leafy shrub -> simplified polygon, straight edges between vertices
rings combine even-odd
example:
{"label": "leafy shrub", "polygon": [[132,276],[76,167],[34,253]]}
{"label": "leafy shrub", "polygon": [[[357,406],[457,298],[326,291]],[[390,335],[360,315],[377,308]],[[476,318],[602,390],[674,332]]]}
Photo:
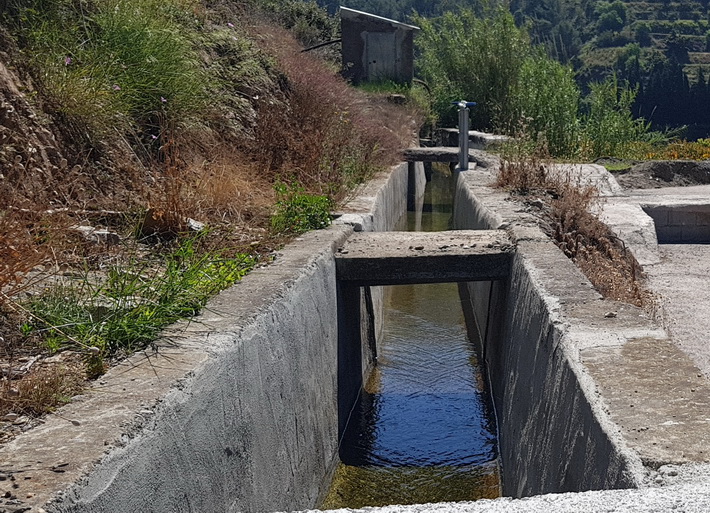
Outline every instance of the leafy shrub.
{"label": "leafy shrub", "polygon": [[302,186],[295,182],[289,185],[278,181],[274,187],[277,194],[276,212],[271,219],[271,225],[275,232],[280,233],[299,234],[311,230],[326,228],[331,223],[330,212],[333,202],[326,196],[309,194],[305,192]]}
{"label": "leafy shrub", "polygon": [[602,156],[612,156],[623,157],[635,143],[641,139],[648,131],[649,125],[642,119],[634,119],[631,109],[636,92],[624,84],[620,84],[616,76],[611,76],[603,82],[590,84],[591,90],[589,98],[589,111],[583,120],[584,127],[583,134],[583,152],[586,157],[591,158]]}
{"label": "leafy shrub", "polygon": [[417,40],[421,55],[419,62],[421,72],[432,88],[435,109],[444,123],[455,124],[455,112],[451,105],[452,100],[463,99],[477,102],[471,121],[473,127],[511,134],[517,130],[521,119],[531,120],[527,125],[534,138],[543,133],[548,138],[551,150],[557,154],[569,153],[576,139],[579,92],[574,82],[571,69],[553,61],[532,46],[525,31],[515,26],[513,16],[503,9],[497,9],[486,18],[477,17],[472,11],[448,13],[434,20],[419,18],[415,21],[423,28]]}
{"label": "leafy shrub", "polygon": [[435,108],[444,123],[455,124],[455,111],[451,106],[451,101],[460,100],[476,101],[477,103],[471,126],[509,132],[517,119],[516,107],[511,100],[520,84],[520,71],[526,58],[530,52],[530,41],[525,31],[516,27],[512,15],[503,9],[498,9],[488,18],[479,17],[470,10],[463,10],[458,13],[448,12],[436,19],[415,18],[415,23],[421,27],[421,32],[415,41],[421,54],[417,62],[422,76],[431,85]]}
{"label": "leafy shrub", "polygon": [[579,126],[577,118],[578,113],[579,91],[570,68],[548,58],[538,50],[523,63],[521,71],[521,86],[516,93],[515,101],[519,106],[521,119],[525,120],[530,137],[534,139],[544,137],[549,152],[554,155],[571,155],[577,150],[579,139]]}

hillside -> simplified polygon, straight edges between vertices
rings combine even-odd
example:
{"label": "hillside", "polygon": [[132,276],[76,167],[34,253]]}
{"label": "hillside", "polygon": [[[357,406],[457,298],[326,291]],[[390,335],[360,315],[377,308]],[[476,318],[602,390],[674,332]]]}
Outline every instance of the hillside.
{"label": "hillside", "polygon": [[[710,75],[710,5],[707,1],[683,0],[632,1],[620,0],[512,0],[507,4],[518,26],[527,28],[534,43],[544,45],[549,55],[563,63],[573,65],[578,83],[588,93],[590,83],[599,82],[613,73],[639,90],[634,106],[635,114],[651,121],[654,129],[661,130],[688,125],[686,136],[690,138],[703,137],[710,132],[710,109],[710,94],[707,82]],[[461,0],[432,2],[379,0],[351,0],[346,6],[405,21],[411,21],[415,12],[425,17],[440,16],[444,13],[466,8],[480,13],[502,2],[477,0]],[[333,0],[317,0],[333,13],[339,4]]]}
{"label": "hillside", "polygon": [[329,212],[359,184],[393,161],[416,127],[411,108],[392,105],[382,97],[354,90],[339,77],[330,56],[301,53],[303,45],[331,36],[338,23],[313,3],[282,1],[115,0],[74,2],[70,0],[9,0],[0,9],[0,441],[29,424],[28,417],[46,412],[76,393],[83,378],[100,376],[108,366],[132,351],[150,344],[165,325],[196,313],[210,295],[231,284],[255,266],[269,262],[275,249],[297,233],[330,224]]}

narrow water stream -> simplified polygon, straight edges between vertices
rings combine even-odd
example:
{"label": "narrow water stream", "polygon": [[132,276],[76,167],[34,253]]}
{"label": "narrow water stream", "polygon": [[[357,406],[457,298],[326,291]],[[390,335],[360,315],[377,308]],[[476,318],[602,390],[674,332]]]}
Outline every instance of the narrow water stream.
{"label": "narrow water stream", "polygon": [[[500,495],[495,420],[488,406],[486,386],[473,346],[468,340],[456,284],[391,286],[388,295],[384,337],[380,347],[377,365],[363,391],[344,434],[340,451],[341,461],[330,492],[321,507],[327,509],[494,498]],[[423,212],[410,212],[407,221],[409,230],[438,231],[448,229],[451,216],[450,176],[435,171],[426,191]]]}

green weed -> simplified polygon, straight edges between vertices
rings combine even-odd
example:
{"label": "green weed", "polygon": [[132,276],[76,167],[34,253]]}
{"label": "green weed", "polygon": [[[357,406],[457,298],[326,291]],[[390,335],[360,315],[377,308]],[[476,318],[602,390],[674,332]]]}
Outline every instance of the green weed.
{"label": "green weed", "polygon": [[211,295],[236,282],[253,267],[255,259],[247,255],[239,255],[234,258],[222,258],[216,254],[200,254],[196,248],[197,239],[189,239],[165,257],[162,263],[136,259],[127,266],[109,268],[106,278],[97,282],[88,275],[77,284],[63,284],[51,288],[45,293],[29,302],[27,306],[32,318],[29,328],[42,335],[51,351],[72,348],[86,353],[90,370],[93,365],[95,376],[102,367],[103,358],[128,353],[146,346],[157,338],[161,329],[177,320],[197,315]]}
{"label": "green weed", "polygon": [[333,206],[331,201],[327,196],[308,194],[298,183],[286,184],[279,181],[274,187],[277,194],[276,212],[271,219],[271,225],[275,232],[282,233],[298,234],[311,230],[325,228],[330,225],[330,210]]}

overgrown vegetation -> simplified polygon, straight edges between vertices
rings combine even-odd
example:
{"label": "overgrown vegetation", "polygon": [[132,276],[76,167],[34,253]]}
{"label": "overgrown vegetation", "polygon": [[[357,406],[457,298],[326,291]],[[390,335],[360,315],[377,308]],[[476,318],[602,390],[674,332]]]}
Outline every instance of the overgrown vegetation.
{"label": "overgrown vegetation", "polygon": [[575,182],[569,173],[559,172],[543,148],[522,137],[506,148],[496,185],[519,197],[523,201],[534,202],[544,221],[543,225],[561,250],[576,264],[600,293],[605,297],[640,306],[650,306],[650,296],[643,286],[642,268],[624,244],[597,216],[601,199],[596,188]]}
{"label": "overgrown vegetation", "polygon": [[475,100],[478,104],[473,111],[472,126],[508,134],[518,132],[522,121],[526,133],[533,141],[543,137],[551,155],[590,159],[605,155],[615,155],[628,151],[631,145],[644,137],[650,127],[642,120],[634,119],[631,110],[636,92],[613,76],[600,83],[592,84],[586,111],[580,109],[580,92],[575,82],[572,69],[547,57],[540,48],[532,45],[525,31],[516,27],[512,15],[504,9],[497,9],[480,18],[472,10],[456,14],[448,13],[435,20],[417,19],[423,31],[417,42],[421,51],[420,66],[422,74],[432,85],[435,107],[442,120],[453,123],[454,110],[450,105],[453,98]]}
{"label": "overgrown vegetation", "polygon": [[[0,16],[0,158],[0,363],[4,376],[0,408],[38,414],[63,402],[73,386],[57,384],[52,376],[61,369],[97,377],[110,362],[152,342],[165,325],[198,312],[210,295],[235,281],[290,236],[330,224],[329,210],[372,174],[393,162],[416,128],[413,111],[350,88],[335,72],[332,61],[301,53],[302,46],[333,35],[338,23],[313,3],[284,0],[265,2],[204,2],[197,0],[10,0]],[[25,366],[41,352],[77,355],[78,363]],[[45,389],[43,383],[54,383],[57,394],[28,392]],[[281,185],[282,176],[297,185]]]}

